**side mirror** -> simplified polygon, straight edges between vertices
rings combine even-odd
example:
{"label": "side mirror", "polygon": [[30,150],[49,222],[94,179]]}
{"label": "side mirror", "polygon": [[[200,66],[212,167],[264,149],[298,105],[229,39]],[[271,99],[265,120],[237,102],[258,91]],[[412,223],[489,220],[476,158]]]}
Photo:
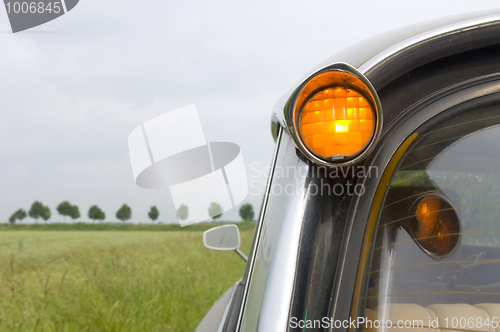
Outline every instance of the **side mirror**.
{"label": "side mirror", "polygon": [[237,252],[246,262],[248,258],[239,250],[240,244],[240,237],[239,228],[235,225],[224,225],[209,229],[203,233],[203,238],[204,244],[208,249],[219,250],[233,250]]}

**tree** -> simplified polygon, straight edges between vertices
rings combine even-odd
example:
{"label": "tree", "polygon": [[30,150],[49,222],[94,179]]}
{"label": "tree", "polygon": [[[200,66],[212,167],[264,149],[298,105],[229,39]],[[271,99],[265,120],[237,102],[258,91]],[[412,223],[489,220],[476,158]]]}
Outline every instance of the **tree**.
{"label": "tree", "polygon": [[150,212],[148,212],[148,215],[150,219],[154,222],[158,217],[159,216],[159,212],[156,206],[152,206],[150,209]]}
{"label": "tree", "polygon": [[187,206],[183,204],[180,204],[182,205],[178,208],[177,213],[178,217],[182,220],[186,220],[187,219],[189,214],[189,210]]}
{"label": "tree", "polygon": [[80,217],[80,214],[79,209],[76,205],[72,205],[71,207],[69,216],[74,220]]}
{"label": "tree", "polygon": [[25,218],[26,218],[27,214],[23,209],[19,209],[17,212],[17,218],[20,222],[21,221]]}
{"label": "tree", "polygon": [[47,222],[48,218],[49,220],[51,216],[51,212],[49,207],[48,206],[44,206],[42,211],[41,218],[45,221],[43,222]]}
{"label": "tree", "polygon": [[17,211],[15,212],[10,216],[12,217],[9,217],[9,223],[14,224],[16,222],[17,216]]}
{"label": "tree", "polygon": [[89,219],[95,220],[97,220],[101,221],[105,219],[105,213],[96,205],[94,205],[89,208],[88,215]]}
{"label": "tree", "polygon": [[13,224],[17,221],[16,220],[22,221],[27,215],[26,212],[22,209],[21,208],[19,209],[13,213],[13,215],[9,218],[9,222],[12,224]]}
{"label": "tree", "polygon": [[252,204],[248,203],[247,204],[243,204],[240,208],[239,213],[241,217],[244,221],[252,221],[254,217],[254,210]]}
{"label": "tree", "polygon": [[214,221],[222,216],[223,210],[221,206],[217,203],[216,202],[212,202],[208,210],[209,214],[209,216],[213,218]]}
{"label": "tree", "polygon": [[125,204],[124,203],[116,213],[116,217],[123,222],[130,219],[132,215],[132,213],[131,208],[127,205]]}
{"label": "tree", "polygon": [[72,211],[72,205],[67,201],[63,201],[56,208],[59,214],[63,216],[64,220],[65,223],[66,221],[66,216],[70,216]]}
{"label": "tree", "polygon": [[38,201],[35,201],[32,205],[28,213],[30,217],[35,219],[36,223],[38,221],[38,217],[39,218],[42,216],[43,210],[44,207],[42,203]]}

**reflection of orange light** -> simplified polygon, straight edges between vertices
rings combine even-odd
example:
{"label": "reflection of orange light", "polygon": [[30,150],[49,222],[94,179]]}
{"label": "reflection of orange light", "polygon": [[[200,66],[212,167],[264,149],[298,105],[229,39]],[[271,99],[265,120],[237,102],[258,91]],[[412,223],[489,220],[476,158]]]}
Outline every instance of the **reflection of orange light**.
{"label": "reflection of orange light", "polygon": [[438,223],[439,211],[441,207],[441,202],[440,198],[436,196],[431,195],[425,197],[419,204],[415,213],[418,223],[418,231],[414,233],[419,237],[431,236],[433,232],[435,234],[436,227],[440,227],[436,224]]}
{"label": "reflection of orange light", "polygon": [[317,154],[324,157],[329,157],[333,155],[343,155],[350,156],[361,150],[370,139],[374,130],[374,113],[369,102],[361,94],[354,90],[341,87],[336,87],[321,90],[313,95],[304,106],[300,115],[300,133],[303,140],[307,147]]}
{"label": "reflection of orange light", "polygon": [[444,254],[450,252],[453,248],[456,242],[456,235],[458,223],[453,212],[445,206],[443,199],[438,196],[432,195],[428,195],[421,200],[417,207],[415,214],[417,221],[417,227],[414,233],[418,240],[425,249],[437,254]]}

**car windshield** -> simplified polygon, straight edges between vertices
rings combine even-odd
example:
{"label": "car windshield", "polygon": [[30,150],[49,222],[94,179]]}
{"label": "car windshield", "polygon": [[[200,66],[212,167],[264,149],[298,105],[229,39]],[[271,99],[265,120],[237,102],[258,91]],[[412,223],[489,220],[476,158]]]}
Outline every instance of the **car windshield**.
{"label": "car windshield", "polygon": [[[489,106],[473,110],[457,116],[432,120],[417,130],[418,136],[402,157],[396,169],[381,207],[364,272],[357,314],[377,320],[379,325],[383,319],[400,328],[397,322],[412,322],[406,328],[440,328],[494,331],[496,326],[484,327],[484,323],[491,324],[492,317],[500,317],[500,119],[498,106]],[[364,327],[369,330],[376,327],[369,324]]]}

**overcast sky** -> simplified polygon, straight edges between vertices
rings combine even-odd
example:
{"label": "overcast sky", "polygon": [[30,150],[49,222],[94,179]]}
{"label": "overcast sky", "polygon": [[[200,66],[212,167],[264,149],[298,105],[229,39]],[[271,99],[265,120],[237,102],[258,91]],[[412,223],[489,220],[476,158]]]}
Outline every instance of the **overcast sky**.
{"label": "overcast sky", "polygon": [[[0,8],[0,196],[0,222],[4,222],[18,208],[28,209],[33,201],[38,200],[52,208],[51,223],[62,220],[54,209],[63,199],[78,205],[84,222],[90,205],[97,204],[106,212],[106,221],[116,221],[115,212],[125,202],[133,208],[133,222],[146,222],[149,206],[158,205],[161,222],[176,222],[175,212],[168,190],[146,190],[135,186],[128,155],[127,137],[134,128],[157,115],[195,103],[208,141],[227,141],[239,144],[246,162],[249,181],[265,182],[253,169],[266,167],[271,160],[274,144],[270,132],[270,112],[278,98],[291,88],[318,63],[342,48],[385,31],[444,16],[499,7],[497,1],[456,1],[435,0],[401,1],[178,1],[82,0],[72,11],[53,21],[22,33],[12,34],[5,9]],[[262,197],[251,187],[247,200],[258,212]],[[236,209],[223,215],[223,220],[240,220]]]}

